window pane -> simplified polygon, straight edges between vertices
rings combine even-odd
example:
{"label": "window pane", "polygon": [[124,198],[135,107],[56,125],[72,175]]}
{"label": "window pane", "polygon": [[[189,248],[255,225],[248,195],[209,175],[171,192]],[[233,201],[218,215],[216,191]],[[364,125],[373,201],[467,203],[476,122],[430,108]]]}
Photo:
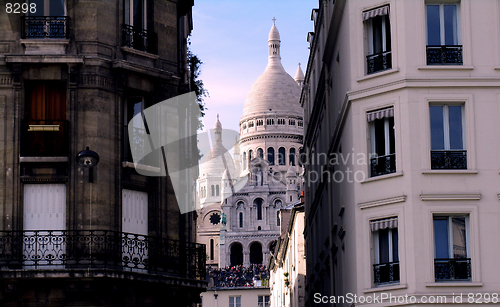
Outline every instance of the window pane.
{"label": "window pane", "polygon": [[386,263],[390,262],[389,257],[389,244],[388,229],[382,229],[384,230],[379,230],[379,263]]}
{"label": "window pane", "polygon": [[445,259],[449,258],[448,247],[448,218],[435,218],[434,221],[435,246],[435,258],[445,258]]}
{"label": "window pane", "polygon": [[30,0],[30,3],[36,5],[36,9],[35,13],[29,13],[30,16],[44,16],[44,0]]}
{"label": "window pane", "polygon": [[443,106],[430,106],[430,114],[431,136],[431,150],[444,150],[444,139],[443,116]]}
{"label": "window pane", "polygon": [[462,112],[462,106],[448,106],[449,116],[450,138],[450,150],[460,150],[464,149],[463,143]]}
{"label": "window pane", "polygon": [[65,15],[64,8],[64,0],[51,0],[50,3],[50,16],[63,16]]}
{"label": "window pane", "polygon": [[131,25],[130,20],[130,1],[132,0],[124,0],[124,23],[127,25]]}
{"label": "window pane", "polygon": [[439,6],[440,5],[427,5],[427,25],[428,45],[441,45],[440,30]]}
{"label": "window pane", "polygon": [[379,16],[372,18],[373,40],[373,54],[381,53],[383,51],[382,36],[382,16]]}
{"label": "window pane", "polygon": [[398,230],[399,229],[396,228],[392,229],[392,236],[393,254],[393,262],[397,262],[399,261],[398,242]]}
{"label": "window pane", "polygon": [[133,26],[142,29],[144,28],[143,18],[144,16],[143,8],[144,10],[144,4],[143,0],[133,0]]}
{"label": "window pane", "polygon": [[453,257],[461,259],[462,258],[467,258],[466,243],[465,217],[453,217],[452,220],[453,245]]}
{"label": "window pane", "polygon": [[388,118],[389,124],[389,143],[390,151],[389,153],[391,154],[395,153],[395,144],[394,125],[394,117],[390,117]]}
{"label": "window pane", "polygon": [[375,153],[379,156],[383,156],[386,154],[385,149],[385,136],[384,119],[377,119],[374,121],[375,137]]}
{"label": "window pane", "polygon": [[456,45],[458,44],[457,33],[457,6],[455,5],[444,5],[444,15],[445,37],[445,45]]}
{"label": "window pane", "polygon": [[385,29],[386,37],[385,35],[386,42],[386,46],[384,51],[391,51],[391,45],[390,24],[389,15],[385,15],[387,16],[384,16],[385,20]]}

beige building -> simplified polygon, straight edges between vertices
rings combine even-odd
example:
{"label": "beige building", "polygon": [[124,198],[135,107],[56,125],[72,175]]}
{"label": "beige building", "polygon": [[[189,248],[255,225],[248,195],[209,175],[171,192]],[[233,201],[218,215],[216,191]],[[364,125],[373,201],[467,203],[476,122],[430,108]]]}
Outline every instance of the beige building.
{"label": "beige building", "polygon": [[[459,301],[453,297],[462,292],[464,304],[469,300],[498,302],[497,292],[500,269],[495,260],[500,248],[498,237],[500,162],[499,134],[500,98],[500,9],[499,2],[490,0],[434,1],[410,0],[402,1],[356,0],[319,1],[319,9],[313,11],[314,32],[309,35],[311,50],[301,98],[305,111],[305,131],[304,148],[308,156],[306,167],[306,205],[307,307],[349,294],[364,298],[391,295],[396,299],[409,295],[411,304],[438,303],[445,306]],[[388,300],[371,302],[370,306],[387,306]]]}
{"label": "beige building", "polygon": [[305,285],[306,273],[305,244],[303,235],[305,218],[303,196],[301,201],[293,204],[281,210],[282,228],[282,232],[274,252],[268,262],[270,273],[269,285],[271,290],[271,301],[270,306],[278,306],[297,307],[304,306],[305,300]]}
{"label": "beige building", "polygon": [[233,288],[221,288],[223,289],[209,290],[201,294],[203,303],[202,307],[268,307],[270,298],[269,292],[269,288],[249,288],[245,289]]}

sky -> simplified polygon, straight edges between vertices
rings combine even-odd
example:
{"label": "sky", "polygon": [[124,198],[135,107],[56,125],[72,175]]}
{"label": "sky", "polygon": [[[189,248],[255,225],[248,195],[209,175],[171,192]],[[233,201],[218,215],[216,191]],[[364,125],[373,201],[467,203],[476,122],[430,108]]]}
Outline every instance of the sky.
{"label": "sky", "polygon": [[206,127],[212,129],[218,113],[224,129],[231,129],[239,132],[238,122],[242,114],[245,98],[253,83],[263,72],[267,64],[268,48],[267,41],[274,17],[280,34],[281,42],[281,61],[286,71],[294,78],[299,61],[304,73],[306,68],[309,55],[307,33],[313,31],[313,23],[310,18],[312,9],[318,7],[318,0],[196,0],[193,9],[193,30],[191,34],[191,51],[199,57],[202,62],[200,77],[209,93],[209,97],[204,100],[208,109],[203,120]]}

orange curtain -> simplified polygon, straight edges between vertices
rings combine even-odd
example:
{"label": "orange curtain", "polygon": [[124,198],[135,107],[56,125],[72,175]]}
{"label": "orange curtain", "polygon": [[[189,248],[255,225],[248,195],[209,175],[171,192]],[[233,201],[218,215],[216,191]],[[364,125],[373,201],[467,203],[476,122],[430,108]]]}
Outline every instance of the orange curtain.
{"label": "orange curtain", "polygon": [[65,84],[61,82],[44,82],[42,83],[33,83],[28,86],[28,91],[26,109],[26,120],[66,120],[66,95]]}

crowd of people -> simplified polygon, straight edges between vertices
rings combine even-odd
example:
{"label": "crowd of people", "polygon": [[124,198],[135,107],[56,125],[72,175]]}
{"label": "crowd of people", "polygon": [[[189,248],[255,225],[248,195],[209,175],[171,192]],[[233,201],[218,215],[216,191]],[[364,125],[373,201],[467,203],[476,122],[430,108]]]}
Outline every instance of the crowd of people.
{"label": "crowd of people", "polygon": [[209,268],[208,273],[210,281],[213,281],[213,287],[249,287],[266,286],[269,276],[268,272],[265,266],[261,264],[252,264],[247,267],[241,265],[222,268]]}

